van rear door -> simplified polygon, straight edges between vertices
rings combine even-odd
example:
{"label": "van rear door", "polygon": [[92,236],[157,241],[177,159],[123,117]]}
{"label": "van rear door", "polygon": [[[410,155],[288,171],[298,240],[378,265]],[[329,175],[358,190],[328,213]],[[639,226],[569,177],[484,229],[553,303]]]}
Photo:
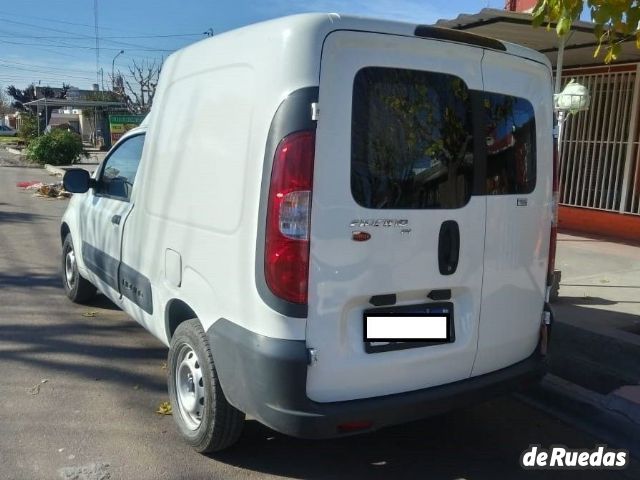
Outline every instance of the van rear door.
{"label": "van rear door", "polygon": [[484,86],[483,111],[487,149],[486,172],[487,206],[487,223],[485,243],[483,293],[477,358],[473,370],[474,376],[506,367],[531,355],[538,343],[544,296],[551,218],[553,143],[552,139],[551,74],[549,68],[537,62],[498,52],[486,51],[482,63]]}
{"label": "van rear door", "polygon": [[[421,38],[337,30],[326,37],[322,55],[311,224],[307,345],[316,351],[307,376],[307,396],[318,402],[340,401],[409,391],[469,378],[476,355],[482,284],[486,197],[472,195],[477,178],[475,153],[480,132],[474,132],[472,114],[473,92],[482,90],[481,48]],[[433,311],[452,315],[451,340],[431,345],[364,341],[363,314],[385,306],[407,315],[424,313],[429,303]]]}

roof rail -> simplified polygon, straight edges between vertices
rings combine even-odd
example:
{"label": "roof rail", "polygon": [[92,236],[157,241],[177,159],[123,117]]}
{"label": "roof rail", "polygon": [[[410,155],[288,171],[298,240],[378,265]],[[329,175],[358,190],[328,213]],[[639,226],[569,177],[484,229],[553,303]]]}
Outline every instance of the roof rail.
{"label": "roof rail", "polygon": [[415,30],[415,36],[450,41],[478,46],[484,48],[488,48],[496,50],[506,51],[506,46],[498,40],[456,30],[426,25],[418,25]]}

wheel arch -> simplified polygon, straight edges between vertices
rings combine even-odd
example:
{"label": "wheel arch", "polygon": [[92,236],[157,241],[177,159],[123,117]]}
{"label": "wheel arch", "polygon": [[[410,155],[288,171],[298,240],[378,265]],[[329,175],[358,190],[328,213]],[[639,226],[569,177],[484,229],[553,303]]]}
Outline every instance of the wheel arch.
{"label": "wheel arch", "polygon": [[165,311],[165,326],[167,338],[167,341],[170,342],[173,335],[178,326],[183,322],[194,318],[198,318],[198,316],[194,310],[187,303],[182,300],[176,298],[168,301]]}
{"label": "wheel arch", "polygon": [[66,222],[63,222],[60,227],[61,244],[63,244],[67,235],[70,233],[70,228]]}

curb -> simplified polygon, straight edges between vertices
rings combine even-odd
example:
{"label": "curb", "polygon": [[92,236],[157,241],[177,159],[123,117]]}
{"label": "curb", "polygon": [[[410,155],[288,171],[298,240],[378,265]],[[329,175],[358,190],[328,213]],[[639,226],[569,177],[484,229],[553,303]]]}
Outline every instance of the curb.
{"label": "curb", "polygon": [[551,374],[547,374],[538,385],[524,392],[515,394],[517,398],[528,404],[583,430],[597,438],[603,439],[610,446],[629,450],[633,457],[640,459],[640,405],[613,394],[603,395],[584,388]]}
{"label": "curb", "polygon": [[44,165],[45,170],[49,172],[50,174],[60,176],[64,176],[67,170],[73,168],[82,168],[86,170],[91,174],[97,168],[98,164],[87,164],[79,163],[77,164],[61,166],[56,166],[49,164]]}
{"label": "curb", "polygon": [[45,170],[54,175],[62,176],[65,174],[65,170],[59,167],[48,164],[45,164],[44,167]]}
{"label": "curb", "polygon": [[556,311],[556,321],[553,328],[549,359],[549,372],[556,376],[581,386],[587,390],[606,395],[626,385],[640,385],[640,336],[614,328],[595,328],[561,315]]}

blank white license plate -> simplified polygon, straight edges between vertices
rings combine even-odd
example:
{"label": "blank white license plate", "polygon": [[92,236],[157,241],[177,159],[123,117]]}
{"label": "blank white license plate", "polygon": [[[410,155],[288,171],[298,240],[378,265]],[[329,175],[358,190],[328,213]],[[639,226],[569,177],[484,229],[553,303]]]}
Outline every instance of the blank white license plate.
{"label": "blank white license plate", "polygon": [[370,313],[364,315],[364,342],[446,342],[450,341],[449,315],[440,313],[415,314],[381,313]]}

